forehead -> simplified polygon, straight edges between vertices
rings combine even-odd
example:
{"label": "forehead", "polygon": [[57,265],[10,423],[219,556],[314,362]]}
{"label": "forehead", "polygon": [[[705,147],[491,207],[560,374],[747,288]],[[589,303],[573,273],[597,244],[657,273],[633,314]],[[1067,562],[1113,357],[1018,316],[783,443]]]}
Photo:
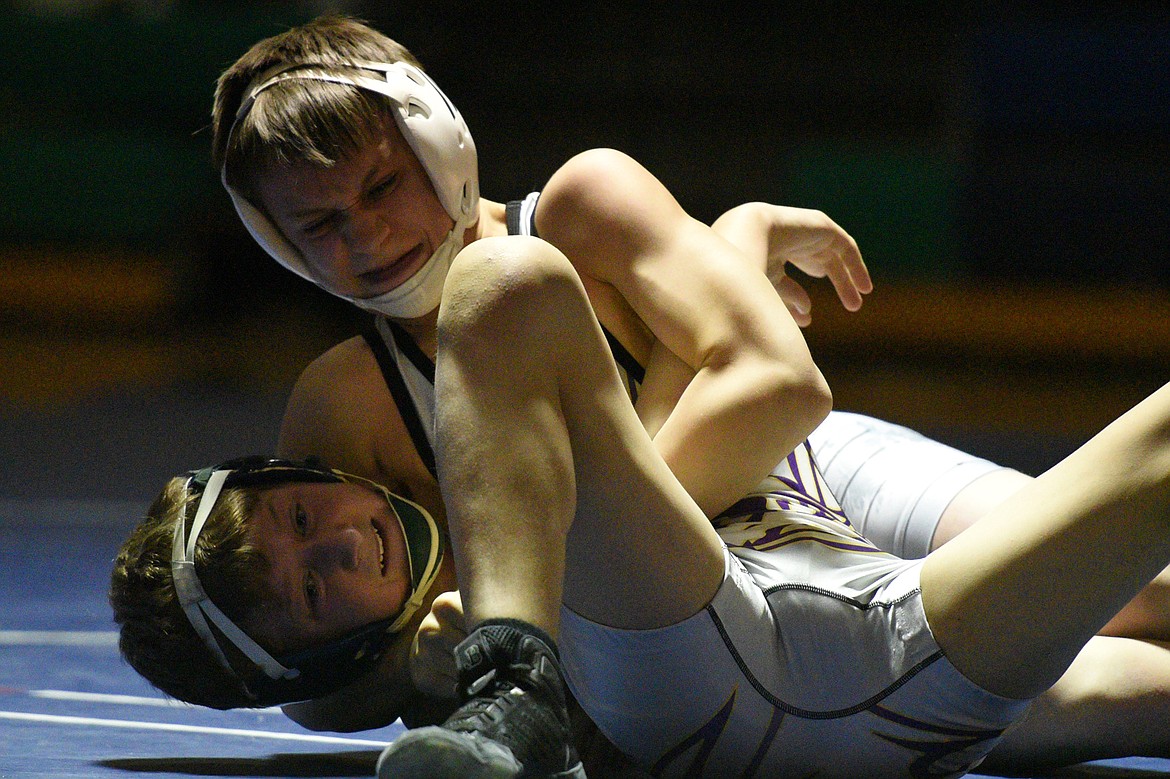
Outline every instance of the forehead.
{"label": "forehead", "polygon": [[314,79],[289,78],[270,82],[270,86],[257,93],[253,101],[242,104],[243,114],[234,120],[228,163],[245,165],[240,170],[271,160],[306,158],[335,159],[358,141],[375,137],[387,131],[394,122],[392,113],[394,106],[388,98],[352,85],[342,85]]}
{"label": "forehead", "polygon": [[414,163],[414,156],[392,119],[387,119],[388,129],[374,138],[341,155],[330,163],[302,158],[282,162],[274,161],[261,165],[255,179],[256,190],[264,205],[271,211],[290,213],[313,207],[325,201],[339,201],[347,203],[357,196],[363,186],[367,186],[378,177],[388,175]]}

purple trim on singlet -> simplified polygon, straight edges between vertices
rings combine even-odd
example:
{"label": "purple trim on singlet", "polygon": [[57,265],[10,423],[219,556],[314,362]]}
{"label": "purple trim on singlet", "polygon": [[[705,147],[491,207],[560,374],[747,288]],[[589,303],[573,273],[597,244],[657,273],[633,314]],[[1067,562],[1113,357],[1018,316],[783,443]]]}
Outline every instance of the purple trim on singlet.
{"label": "purple trim on singlet", "polygon": [[966,737],[978,737],[979,740],[996,737],[1004,732],[1004,728],[996,729],[976,729],[947,726],[933,724],[895,712],[878,704],[873,706],[871,713],[880,718],[899,724],[940,735]]}
{"label": "purple trim on singlet", "polygon": [[[759,681],[742,656],[719,616],[714,606],[708,605],[706,610],[729,653],[745,678],[760,696],[775,708],[793,716],[811,720],[824,720],[848,717],[871,708],[895,692],[924,669],[943,657],[942,650],[937,650],[910,668],[886,687],[865,700],[845,708],[830,710],[811,710],[795,706],[778,698]],[[856,600],[843,598],[838,594],[818,588],[789,585],[771,590],[800,588],[826,595],[850,604],[861,610],[891,606],[889,602],[862,603]]]}

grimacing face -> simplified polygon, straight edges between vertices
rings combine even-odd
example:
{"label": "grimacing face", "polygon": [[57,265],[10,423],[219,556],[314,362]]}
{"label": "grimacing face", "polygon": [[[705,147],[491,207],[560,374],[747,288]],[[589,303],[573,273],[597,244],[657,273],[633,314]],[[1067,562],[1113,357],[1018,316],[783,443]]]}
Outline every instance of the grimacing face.
{"label": "grimacing face", "polygon": [[308,163],[270,166],[255,181],[262,206],[278,229],[302,254],[316,281],[330,293],[345,297],[370,298],[390,291],[412,277],[430,258],[455,224],[440,203],[428,176],[391,117],[385,117],[380,141],[365,146],[328,169]]}
{"label": "grimacing face", "polygon": [[385,497],[365,486],[349,483],[289,483],[263,491],[249,522],[250,539],[270,561],[270,587],[275,599],[262,605],[242,626],[253,638],[274,653],[295,651],[326,643],[365,625],[398,614],[410,591],[409,561],[401,526]]}

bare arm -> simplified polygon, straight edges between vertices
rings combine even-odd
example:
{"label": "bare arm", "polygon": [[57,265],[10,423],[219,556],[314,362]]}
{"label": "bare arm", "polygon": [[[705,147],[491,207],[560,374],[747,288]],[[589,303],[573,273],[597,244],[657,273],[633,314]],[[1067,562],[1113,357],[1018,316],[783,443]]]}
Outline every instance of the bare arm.
{"label": "bare arm", "polygon": [[827,277],[832,283],[843,306],[850,311],[857,311],[862,305],[862,295],[873,291],[872,280],[856,243],[841,227],[820,211],[754,202],[732,208],[717,219],[711,228],[738,247],[772,282],[798,324],[803,327],[811,323],[811,300],[803,288],[785,272],[789,264],[814,278]]}
{"label": "bare arm", "polygon": [[677,477],[705,511],[714,515],[752,488],[823,419],[831,404],[828,388],[810,356],[801,333],[767,276],[712,230],[686,214],[661,183],[629,157],[609,150],[595,150],[574,158],[555,174],[544,190],[537,217],[539,233],[567,254],[581,273],[615,288],[661,345],[694,374],[672,410],[652,432],[659,449]]}

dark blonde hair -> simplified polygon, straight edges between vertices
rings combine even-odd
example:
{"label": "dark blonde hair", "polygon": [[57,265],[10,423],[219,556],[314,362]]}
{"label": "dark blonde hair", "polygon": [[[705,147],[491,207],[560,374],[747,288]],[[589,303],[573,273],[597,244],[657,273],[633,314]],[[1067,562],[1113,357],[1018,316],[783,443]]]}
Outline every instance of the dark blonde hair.
{"label": "dark blonde hair", "polygon": [[[192,627],[177,598],[171,571],[172,543],[177,522],[191,522],[196,502],[187,491],[185,477],[170,480],[150,507],[148,513],[119,551],[111,578],[109,598],[120,633],[119,646],[123,657],[135,670],[166,694],[190,703],[221,709],[254,706],[242,680],[224,668]],[[257,488],[224,489],[196,543],[195,567],[207,595],[234,622],[239,624],[271,597],[267,579],[270,569],[267,559],[249,542],[248,519],[260,496]],[[251,664],[226,640],[224,650],[235,669],[251,669]],[[250,670],[242,672],[245,682],[256,671]]]}
{"label": "dark blonde hair", "polygon": [[379,137],[391,110],[385,98],[348,85],[295,79],[276,84],[262,92],[246,115],[237,124],[236,117],[247,89],[257,77],[279,66],[317,65],[344,70],[349,63],[369,61],[388,63],[403,61],[420,66],[412,54],[403,46],[357,20],[342,16],[325,16],[257,43],[218,78],[212,113],[213,159],[231,187],[256,204],[255,177],[267,166],[303,162],[328,167]]}

